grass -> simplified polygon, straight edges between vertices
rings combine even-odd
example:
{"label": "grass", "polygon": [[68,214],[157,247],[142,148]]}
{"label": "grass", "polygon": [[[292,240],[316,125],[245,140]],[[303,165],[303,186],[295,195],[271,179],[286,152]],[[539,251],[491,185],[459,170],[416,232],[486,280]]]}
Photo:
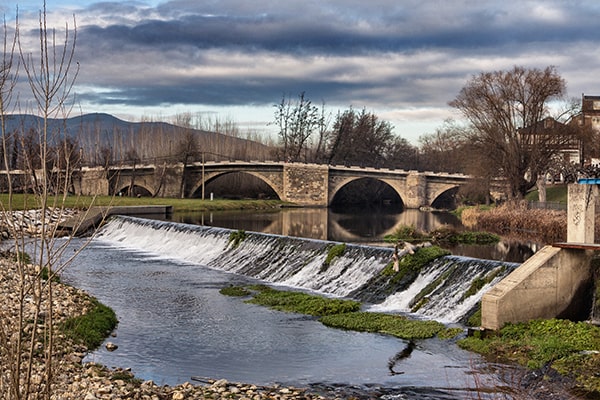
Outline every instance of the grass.
{"label": "grass", "polygon": [[393,264],[391,263],[386,266],[384,270],[382,270],[381,274],[389,276],[393,276],[401,278],[405,272],[412,270],[413,271],[418,271],[426,265],[437,258],[451,254],[450,251],[441,248],[437,246],[421,247],[413,254],[407,254],[402,257],[399,262],[399,271],[397,272],[393,270]]}
{"label": "grass", "polygon": [[232,248],[237,248],[241,242],[242,242],[246,239],[247,235],[245,231],[243,230],[238,230],[230,233],[228,240],[229,243],[232,243]]}
{"label": "grass", "polygon": [[[567,191],[568,193],[567,185],[562,184],[553,185],[547,186],[546,191],[546,201],[551,202],[558,202],[563,204],[567,204]],[[525,199],[529,201],[539,201],[538,191],[534,190],[525,195]]]}
{"label": "grass", "polygon": [[90,350],[92,350],[100,346],[109,333],[115,328],[118,322],[116,315],[112,309],[102,304],[96,298],[91,298],[91,307],[87,313],[81,316],[71,318],[62,323],[59,329],[69,338],[84,345]]}
{"label": "grass", "polygon": [[574,322],[567,320],[551,319],[553,320],[537,320],[516,324],[508,324],[500,330],[498,335],[482,339],[473,337],[469,337],[459,341],[459,346],[465,349],[479,353],[502,362],[516,362],[531,369],[539,369],[546,366],[550,366],[564,376],[574,377],[580,390],[587,393],[600,394],[600,377],[598,373],[600,369],[600,328],[584,322]]}
{"label": "grass", "polygon": [[[207,200],[203,200],[195,198],[188,198],[184,199],[176,198],[128,197],[99,196],[95,197],[91,196],[67,196],[63,204],[62,198],[57,199],[57,206],[75,209],[86,209],[92,206],[122,206],[155,205],[171,205],[174,212],[197,211],[228,210],[251,209],[265,209],[281,207],[290,204],[277,200],[227,200],[223,199]],[[18,210],[35,209],[40,208],[37,198],[33,195],[21,194],[13,194],[12,201],[12,210]],[[0,194],[0,205],[8,210],[9,198],[8,194]]]}

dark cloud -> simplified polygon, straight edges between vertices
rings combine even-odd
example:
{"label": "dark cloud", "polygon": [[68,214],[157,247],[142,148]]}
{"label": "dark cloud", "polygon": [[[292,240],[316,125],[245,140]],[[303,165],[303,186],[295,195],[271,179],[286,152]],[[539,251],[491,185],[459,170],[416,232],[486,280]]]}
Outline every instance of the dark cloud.
{"label": "dark cloud", "polygon": [[427,111],[413,115],[449,115],[447,102],[455,96],[469,77],[482,71],[509,68],[516,64],[532,67],[557,66],[576,93],[600,91],[589,85],[600,72],[600,57],[597,53],[600,32],[597,28],[600,6],[593,0],[574,3],[561,1],[483,1],[463,0],[441,1],[404,0],[315,0],[293,1],[267,0],[229,0],[215,1],[173,0],[156,5],[143,2],[100,2],[89,4],[75,9],[78,23],[77,56],[82,66],[77,89],[81,101],[94,105],[133,107],[207,104],[212,105],[273,105],[283,96],[306,92],[312,100],[338,105],[391,110],[395,113],[421,108]]}

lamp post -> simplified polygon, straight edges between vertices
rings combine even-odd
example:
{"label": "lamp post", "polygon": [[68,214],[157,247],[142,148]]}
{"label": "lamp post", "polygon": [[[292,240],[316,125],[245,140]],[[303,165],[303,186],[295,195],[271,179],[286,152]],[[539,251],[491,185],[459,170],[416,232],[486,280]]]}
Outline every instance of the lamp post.
{"label": "lamp post", "polygon": [[205,198],[205,153],[203,152],[201,153],[202,157],[202,200],[206,199]]}

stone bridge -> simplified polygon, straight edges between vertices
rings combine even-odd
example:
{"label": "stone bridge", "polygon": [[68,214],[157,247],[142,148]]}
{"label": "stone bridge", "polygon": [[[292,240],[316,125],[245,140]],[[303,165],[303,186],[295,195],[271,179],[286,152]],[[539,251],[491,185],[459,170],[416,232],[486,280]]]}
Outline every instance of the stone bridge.
{"label": "stone bridge", "polygon": [[74,178],[74,186],[76,194],[89,195],[114,195],[134,187],[140,188],[144,193],[159,197],[205,197],[204,189],[207,183],[227,174],[236,173],[250,174],[265,182],[277,195],[282,200],[305,206],[328,207],[342,188],[360,179],[371,179],[388,184],[399,197],[406,208],[431,207],[440,196],[454,192],[469,179],[467,175],[370,168],[296,163],[270,162],[205,162],[185,165],[181,164],[148,165],[112,167],[107,171],[101,168],[83,168]]}

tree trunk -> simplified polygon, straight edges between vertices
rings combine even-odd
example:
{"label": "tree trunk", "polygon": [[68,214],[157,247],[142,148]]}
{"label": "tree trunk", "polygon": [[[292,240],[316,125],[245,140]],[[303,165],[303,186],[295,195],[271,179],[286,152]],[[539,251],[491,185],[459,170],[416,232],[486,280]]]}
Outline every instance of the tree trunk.
{"label": "tree trunk", "polygon": [[541,203],[546,203],[546,181],[545,176],[539,175],[538,176],[536,183],[538,191],[538,201]]}

